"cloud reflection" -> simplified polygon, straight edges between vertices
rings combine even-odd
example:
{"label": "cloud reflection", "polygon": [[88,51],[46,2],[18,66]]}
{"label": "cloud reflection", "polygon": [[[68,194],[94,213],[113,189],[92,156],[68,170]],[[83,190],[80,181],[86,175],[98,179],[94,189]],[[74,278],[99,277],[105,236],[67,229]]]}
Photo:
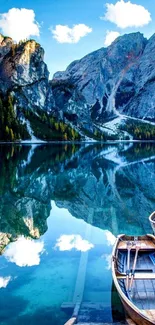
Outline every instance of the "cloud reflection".
{"label": "cloud reflection", "polygon": [[94,246],[93,244],[88,241],[84,239],[79,235],[71,234],[73,235],[63,235],[58,239],[57,240],[57,244],[56,242],[55,248],[57,248],[61,251],[69,251],[73,249],[76,249],[78,251],[85,252],[93,248]]}
{"label": "cloud reflection", "polygon": [[109,246],[113,246],[116,240],[116,238],[110,231],[106,230],[104,231],[107,241],[107,245]]}
{"label": "cloud reflection", "polygon": [[11,279],[11,276],[7,276],[9,277],[0,277],[0,288],[6,288]]}
{"label": "cloud reflection", "polygon": [[4,253],[4,255],[8,261],[15,263],[16,265],[21,267],[39,265],[40,263],[40,254],[43,252],[44,248],[44,243],[42,242],[37,242],[33,240],[24,238],[24,236],[20,236],[17,241],[10,244],[7,248]]}
{"label": "cloud reflection", "polygon": [[101,257],[105,260],[107,265],[106,264],[106,269],[109,270],[111,269],[111,261],[112,255],[110,254],[103,254]]}

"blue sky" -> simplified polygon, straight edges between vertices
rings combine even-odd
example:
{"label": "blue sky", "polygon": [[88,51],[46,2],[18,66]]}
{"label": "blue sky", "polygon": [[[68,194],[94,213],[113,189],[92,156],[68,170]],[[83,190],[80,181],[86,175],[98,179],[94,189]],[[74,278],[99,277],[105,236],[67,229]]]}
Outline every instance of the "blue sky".
{"label": "blue sky", "polygon": [[[134,14],[134,10],[141,10],[135,14],[139,20],[139,13],[142,16],[138,27],[134,22],[132,27],[130,27],[130,20],[127,26],[120,27],[121,24],[118,10],[117,9],[118,18],[117,22],[113,23],[110,19],[104,20],[99,18],[105,16],[107,10],[106,3],[116,6],[117,2],[128,3],[128,0],[67,0],[0,0],[1,5],[0,10],[1,17],[0,24],[1,29],[0,30],[2,33],[6,30],[2,21],[2,15],[13,8],[22,8],[34,10],[36,21],[40,24],[39,32],[40,36],[31,35],[29,37],[35,39],[42,45],[45,50],[45,61],[52,76],[53,73],[60,70],[64,70],[67,66],[70,63],[74,60],[82,57],[90,52],[102,47],[105,41],[107,31],[111,32],[116,32],[122,35],[128,33],[138,31],[142,32],[146,37],[150,37],[155,32],[155,17],[154,0],[131,0],[129,4],[142,6],[151,14],[151,22],[148,18],[147,12],[143,12],[140,7],[131,7],[131,18],[129,17],[132,21]],[[78,25],[81,24],[85,25],[89,31],[85,36],[80,38],[77,43],[61,43],[54,39],[51,30],[55,30],[57,25],[67,26],[72,29],[74,25]],[[127,7],[124,7],[126,11],[128,11]],[[113,7],[114,11],[117,7]],[[124,10],[122,15],[124,15]]]}

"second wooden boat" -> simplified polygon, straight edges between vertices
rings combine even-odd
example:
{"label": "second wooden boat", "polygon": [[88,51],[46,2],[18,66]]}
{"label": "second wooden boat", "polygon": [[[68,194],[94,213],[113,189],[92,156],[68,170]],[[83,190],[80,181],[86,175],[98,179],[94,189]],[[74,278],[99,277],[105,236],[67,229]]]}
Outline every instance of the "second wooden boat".
{"label": "second wooden boat", "polygon": [[112,274],[115,285],[121,300],[127,313],[134,322],[139,325],[148,325],[155,324],[155,236],[151,235],[141,236],[136,237],[132,236],[122,235],[118,236],[113,250],[112,259]]}

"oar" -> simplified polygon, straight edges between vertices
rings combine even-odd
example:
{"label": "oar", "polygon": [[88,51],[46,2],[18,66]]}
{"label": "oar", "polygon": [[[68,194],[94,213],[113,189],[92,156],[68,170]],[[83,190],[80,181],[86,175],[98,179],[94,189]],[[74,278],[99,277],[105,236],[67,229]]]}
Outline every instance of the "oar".
{"label": "oar", "polygon": [[131,242],[127,242],[127,260],[126,275],[126,287],[128,291],[129,287],[129,278],[130,268],[129,270],[130,264],[130,252],[132,247],[132,243]]}
{"label": "oar", "polygon": [[134,259],[132,271],[131,276],[130,286],[130,290],[131,290],[133,283],[134,279],[134,275],[137,261],[138,254],[139,248],[140,250],[140,245],[136,245],[136,250]]}

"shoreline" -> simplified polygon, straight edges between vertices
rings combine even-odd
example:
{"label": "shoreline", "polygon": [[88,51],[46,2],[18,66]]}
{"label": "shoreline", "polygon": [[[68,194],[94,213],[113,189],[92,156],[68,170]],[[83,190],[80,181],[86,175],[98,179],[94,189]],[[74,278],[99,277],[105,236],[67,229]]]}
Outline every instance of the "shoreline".
{"label": "shoreline", "polygon": [[126,143],[155,143],[155,140],[112,140],[102,141],[96,140],[88,141],[90,140],[78,141],[30,141],[32,142],[23,140],[25,141],[24,142],[20,141],[13,142],[5,141],[0,141],[0,145],[11,145],[9,144],[16,145],[39,145],[56,144],[98,144],[96,143],[105,144],[109,144]]}

